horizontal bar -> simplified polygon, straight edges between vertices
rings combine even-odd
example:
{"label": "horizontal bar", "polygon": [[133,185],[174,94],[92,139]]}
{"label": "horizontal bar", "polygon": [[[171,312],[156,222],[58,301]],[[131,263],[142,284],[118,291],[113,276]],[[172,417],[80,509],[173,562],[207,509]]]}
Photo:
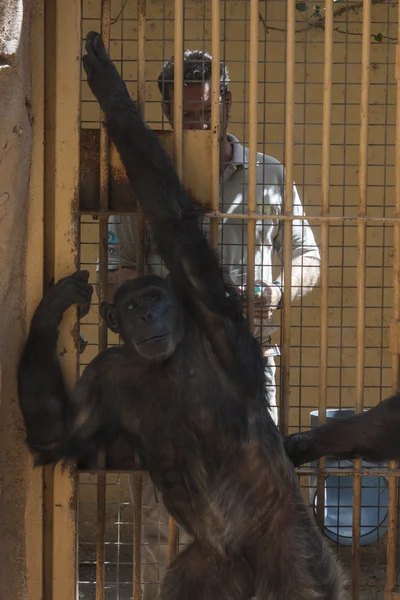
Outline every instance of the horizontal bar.
{"label": "horizontal bar", "polygon": [[[222,213],[215,211],[206,213],[202,216],[219,219],[231,219],[240,220],[244,219],[265,220],[269,219],[283,221],[287,220],[292,221],[297,220],[301,221],[304,220],[310,222],[330,222],[339,224],[343,222],[353,222],[356,224],[360,222],[374,223],[378,224],[385,223],[389,224],[400,222],[400,216],[394,217],[344,216],[318,215],[319,216],[281,215],[261,215],[254,213],[245,213],[240,215],[234,214]],[[137,211],[100,211],[80,210],[80,216],[88,216],[119,215],[138,215]]]}
{"label": "horizontal bar", "polygon": [[[315,468],[301,468],[295,469],[297,474],[300,476],[316,476],[318,475],[333,476],[331,475],[352,477],[356,474],[362,476],[387,477],[391,476],[400,477],[400,468],[392,470],[386,467],[378,468],[373,468],[349,469],[347,468],[341,469],[333,467],[328,467],[323,469]],[[79,469],[79,473],[86,474],[96,474],[104,472],[108,474],[135,473],[147,473],[146,471],[142,471],[139,469],[100,469]]]}

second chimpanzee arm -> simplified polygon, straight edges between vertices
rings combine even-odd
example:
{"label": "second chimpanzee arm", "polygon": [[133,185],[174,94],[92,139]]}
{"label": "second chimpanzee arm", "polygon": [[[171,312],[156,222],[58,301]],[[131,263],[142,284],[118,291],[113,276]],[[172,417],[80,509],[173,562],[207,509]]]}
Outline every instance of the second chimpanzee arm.
{"label": "second chimpanzee arm", "polygon": [[297,467],[322,457],[330,455],[345,458],[353,458],[360,457],[367,460],[379,462],[394,459],[400,459],[400,393],[387,399],[371,409],[348,418],[329,421],[325,424],[307,431],[286,436],[284,440],[286,451],[293,464]]}

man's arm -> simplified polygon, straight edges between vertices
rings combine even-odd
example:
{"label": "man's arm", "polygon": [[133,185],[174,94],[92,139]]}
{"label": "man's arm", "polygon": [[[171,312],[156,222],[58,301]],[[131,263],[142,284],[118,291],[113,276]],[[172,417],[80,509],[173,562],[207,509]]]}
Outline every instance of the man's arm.
{"label": "man's arm", "polygon": [[[307,221],[303,220],[294,220],[292,227],[292,243],[291,298],[292,302],[307,294],[318,283],[320,272],[320,254],[311,229]],[[284,275],[282,269],[281,274],[275,280],[274,284],[270,282],[258,282],[262,289],[260,297],[256,299],[255,312],[255,318],[270,319],[275,311],[282,305],[284,289]],[[284,223],[280,222],[277,235],[274,240],[274,247],[283,266],[284,234]],[[293,211],[295,215],[304,215],[303,208],[295,186],[293,186]]]}
{"label": "man's arm", "polygon": [[[320,254],[311,228],[306,220],[294,220],[292,227],[292,251],[291,296],[292,302],[309,293],[318,282],[320,274]],[[284,225],[282,221],[279,226],[278,233],[274,241],[274,245],[282,264],[284,259],[283,255],[284,245]],[[295,184],[293,187],[293,215],[304,216],[304,211]],[[284,279],[283,270],[281,274],[276,280],[283,288]]]}

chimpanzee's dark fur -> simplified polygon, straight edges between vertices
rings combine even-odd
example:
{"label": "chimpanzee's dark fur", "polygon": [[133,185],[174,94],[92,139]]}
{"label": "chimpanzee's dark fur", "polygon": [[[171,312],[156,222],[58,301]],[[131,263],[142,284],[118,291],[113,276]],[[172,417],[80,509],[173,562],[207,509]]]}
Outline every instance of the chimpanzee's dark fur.
{"label": "chimpanzee's dark fur", "polygon": [[347,418],[336,419],[311,430],[293,434],[285,437],[284,442],[287,453],[293,464],[297,467],[327,455],[337,456],[341,458],[354,458],[358,457],[374,462],[382,462],[390,460],[398,460],[400,456],[400,393],[386,399],[371,409]]}
{"label": "chimpanzee's dark fur", "polygon": [[[28,444],[40,464],[89,456],[122,434],[143,459],[172,517],[195,538],[193,544],[173,561],[162,585],[161,600],[246,600],[253,594],[260,600],[338,600],[344,597],[339,568],[303,502],[294,468],[286,454],[284,444],[265,406],[263,359],[259,343],[250,335],[235,292],[223,276],[217,258],[199,229],[197,212],[182,186],[172,164],[153,132],[146,127],[117,70],[109,59],[98,34],[90,33],[87,37],[84,64],[90,86],[105,113],[110,135],[124,162],[133,189],[152,228],[160,254],[171,274],[168,282],[152,276],[124,284],[117,293],[114,305],[105,303],[101,309],[110,329],[119,331],[126,345],[103,352],[90,363],[72,394],[66,388],[56,353],[57,330],[66,309],[76,303],[84,315],[89,308],[92,292],[85,270],[60,281],[46,293],[34,316],[19,368],[19,397],[26,424]],[[296,464],[335,450],[334,435],[326,447],[318,434],[309,432],[285,439],[288,454]],[[357,447],[336,435],[339,452],[362,452],[369,445],[362,415],[352,422],[366,438]]]}

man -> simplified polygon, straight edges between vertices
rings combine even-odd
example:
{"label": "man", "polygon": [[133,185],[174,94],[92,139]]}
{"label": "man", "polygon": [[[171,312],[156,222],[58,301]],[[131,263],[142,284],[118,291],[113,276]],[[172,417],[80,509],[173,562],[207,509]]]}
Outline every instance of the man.
{"label": "man", "polygon": [[[282,306],[283,294],[283,271],[274,281],[272,273],[274,249],[283,263],[283,223],[278,220],[259,220],[256,225],[256,242],[255,275],[257,290],[255,317],[255,334],[260,338],[266,359],[266,394],[274,421],[278,420],[275,379],[275,357],[279,352],[271,342],[271,335],[275,331],[274,312]],[[220,67],[221,134],[220,139],[220,212],[231,214],[246,214],[248,198],[248,171],[249,151],[232,135],[226,132],[231,109],[232,96],[228,86],[229,76],[227,68],[221,62]],[[205,52],[185,50],[184,54],[183,129],[211,129],[211,56]],[[111,216],[109,223],[109,280],[110,294],[127,279],[137,276],[135,218],[130,216]],[[293,221],[292,262],[292,287],[291,296],[292,302],[310,291],[319,279],[320,255],[312,232],[306,220]],[[247,240],[246,219],[224,219],[219,229],[221,262],[226,269],[233,283],[242,289],[246,290]],[[143,512],[153,523],[146,526],[145,543],[143,561],[153,563],[144,568],[143,577],[150,585],[144,585],[145,600],[152,597],[151,584],[158,580],[157,562],[162,558],[166,562],[166,548],[168,532],[167,522],[157,525],[158,517],[154,518],[157,505],[154,501],[154,488],[146,483],[143,490]],[[275,158],[258,153],[257,158],[257,210],[259,214],[278,215],[283,212],[284,200],[284,168]],[[165,63],[158,77],[158,84],[162,97],[163,111],[173,128],[173,100],[174,60]],[[151,232],[147,234],[146,261],[148,270],[159,275],[166,275],[167,271],[161,263],[151,238]],[[303,209],[295,185],[293,191],[293,210],[295,215],[303,215]]]}

